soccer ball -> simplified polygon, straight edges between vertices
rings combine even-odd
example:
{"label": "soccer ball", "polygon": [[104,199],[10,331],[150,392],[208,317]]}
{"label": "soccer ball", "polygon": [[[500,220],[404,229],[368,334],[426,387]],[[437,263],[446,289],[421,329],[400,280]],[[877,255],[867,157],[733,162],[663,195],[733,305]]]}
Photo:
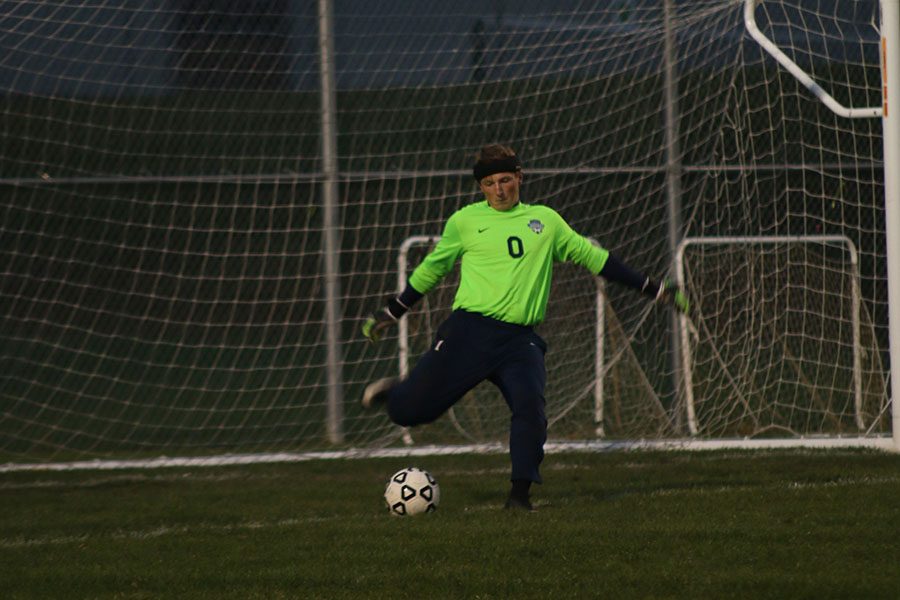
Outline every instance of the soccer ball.
{"label": "soccer ball", "polygon": [[440,489],[438,483],[430,473],[415,467],[409,467],[393,474],[387,484],[384,495],[387,506],[391,514],[397,516],[411,516],[435,511],[440,501]]}

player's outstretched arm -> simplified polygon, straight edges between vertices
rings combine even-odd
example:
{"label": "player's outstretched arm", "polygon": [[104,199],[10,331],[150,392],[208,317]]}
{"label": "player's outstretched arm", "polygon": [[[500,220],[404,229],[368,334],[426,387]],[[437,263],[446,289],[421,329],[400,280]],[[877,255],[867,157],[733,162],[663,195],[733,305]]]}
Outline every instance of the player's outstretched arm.
{"label": "player's outstretched arm", "polygon": [[678,287],[675,283],[667,279],[658,282],[632,269],[613,255],[609,255],[599,273],[604,278],[627,286],[637,290],[645,295],[655,299],[657,303],[667,306],[671,306],[685,314],[689,314],[690,306],[688,298]]}

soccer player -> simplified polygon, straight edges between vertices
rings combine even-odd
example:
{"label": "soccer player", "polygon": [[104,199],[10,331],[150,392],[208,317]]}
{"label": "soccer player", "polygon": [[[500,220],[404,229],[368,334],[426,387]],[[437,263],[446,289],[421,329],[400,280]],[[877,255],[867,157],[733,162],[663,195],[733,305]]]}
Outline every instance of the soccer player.
{"label": "soccer player", "polygon": [[440,325],[432,344],[405,379],[383,378],[367,385],[361,403],[367,408],[385,407],[392,422],[406,427],[433,422],[481,381],[488,380],[498,387],[511,411],[509,446],[511,462],[511,488],[505,508],[531,510],[530,484],[542,481],[539,469],[544,455],[547,427],[544,392],[546,381],[544,358],[547,346],[533,329],[545,316],[554,262],[571,261],[609,280],[635,289],[657,301],[687,312],[689,300],[669,281],[656,282],[636,271],[571,229],[564,219],[550,207],[520,202],[520,188],[523,178],[520,160],[511,148],[494,143],[479,150],[472,172],[485,199],[457,210],[446,222],[440,241],[411,274],[406,288],[362,324],[362,333],[374,343],[460,261],[460,280],[449,318]]}

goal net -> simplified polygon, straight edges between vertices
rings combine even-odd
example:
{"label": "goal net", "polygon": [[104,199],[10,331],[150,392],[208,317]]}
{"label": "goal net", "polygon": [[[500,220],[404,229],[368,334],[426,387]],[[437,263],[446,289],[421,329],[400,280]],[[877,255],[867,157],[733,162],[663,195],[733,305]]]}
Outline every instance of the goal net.
{"label": "goal net", "polygon": [[[357,401],[368,381],[400,372],[398,335],[372,347],[359,335],[359,325],[429,249],[419,244],[398,267],[400,245],[413,236],[436,236],[453,210],[480,199],[470,173],[474,151],[489,141],[514,145],[525,163],[524,202],[552,205],[575,228],[644,273],[675,277],[677,242],[687,238],[841,236],[857,249],[856,265],[834,244],[696,245],[684,249],[684,284],[697,309],[689,330],[635,293],[597,279],[572,265],[557,265],[547,320],[537,331],[549,342],[547,412],[553,440],[673,440],[717,437],[884,436],[889,429],[884,193],[880,119],[843,119],[826,108],[745,34],[742,6],[732,1],[419,2],[343,0],[333,2],[333,57],[321,61],[316,2],[244,0],[163,3],[146,0],[76,3],[34,0],[5,4],[0,19],[0,265],[0,463],[379,448],[411,441],[382,415],[363,412]],[[756,10],[758,28],[834,97],[847,106],[879,106],[882,99],[876,1],[796,0],[762,2]],[[481,385],[436,423],[408,432],[414,445],[505,442],[509,415],[497,389]],[[327,231],[319,67],[334,66],[337,152],[337,226]],[[409,362],[423,351],[452,301],[455,273],[411,311],[407,325]],[[338,242],[335,273],[326,270],[325,234]],[[341,322],[328,323],[335,306]]]}
{"label": "goal net", "polygon": [[846,236],[758,236],[685,239],[679,261],[681,271],[690,288],[704,290],[695,307],[699,329],[688,323],[681,331],[685,346],[682,365],[685,375],[685,394],[690,433],[722,436],[777,437],[824,434],[858,435],[887,428],[890,415],[883,412],[885,393],[880,354],[871,350],[877,348],[871,317],[861,301],[856,247],[847,237]]}

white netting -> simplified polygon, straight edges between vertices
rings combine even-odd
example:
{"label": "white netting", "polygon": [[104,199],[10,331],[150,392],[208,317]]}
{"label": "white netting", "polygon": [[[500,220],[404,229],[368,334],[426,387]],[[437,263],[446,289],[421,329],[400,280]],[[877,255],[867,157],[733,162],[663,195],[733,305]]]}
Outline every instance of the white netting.
{"label": "white netting", "polygon": [[706,238],[688,240],[684,254],[685,278],[691,289],[703,290],[695,306],[697,330],[688,329],[686,363],[691,379],[687,401],[694,413],[691,432],[708,436],[795,436],[825,433],[857,435],[889,429],[884,374],[871,315],[862,302],[856,248],[849,239],[841,236]]}
{"label": "white netting", "polygon": [[[327,361],[317,3],[252,0],[180,3],[125,0],[71,3],[42,1],[7,3],[0,20],[0,150],[2,299],[0,455],[19,460],[93,456],[141,456],[328,448],[328,370],[341,376],[343,445],[366,447],[400,442],[384,416],[364,414],[356,402],[367,381],[398,372],[396,337],[372,349],[358,336],[359,321],[397,286],[397,255],[405,238],[438,234],[451,211],[478,198],[468,167],[478,146],[495,140],[516,146],[525,164],[524,200],[554,206],[575,229],[597,240],[636,268],[655,275],[673,272],[668,202],[680,188],[682,235],[689,237],[843,235],[858,248],[864,431],[847,403],[846,325],[825,328],[827,322],[850,323],[847,270],[819,248],[783,249],[768,263],[746,247],[722,246],[686,254],[687,287],[701,311],[686,349],[697,372],[694,403],[701,436],[878,434],[885,432],[887,344],[880,120],[845,120],[828,111],[745,35],[741,3],[727,1],[674,2],[667,21],[662,0],[595,2],[423,2],[340,0],[334,2],[339,188],[341,364]],[[552,438],[584,439],[600,430],[611,438],[678,438],[691,431],[671,320],[630,291],[607,285],[603,310],[602,360],[598,361],[596,283],[585,271],[559,266],[547,319],[540,331],[549,342],[547,396]],[[876,2],[822,1],[765,2],[756,10],[760,28],[844,104],[864,107],[881,103]],[[484,385],[443,420],[413,433],[416,441],[464,442],[505,439],[507,411],[497,391]],[[453,275],[409,317],[414,359],[451,303]],[[763,330],[741,326],[741,313],[772,314],[772,306],[796,316],[772,316]],[[736,383],[762,407],[747,412],[730,390]],[[718,370],[714,348],[735,371]],[[677,119],[666,121],[667,98]],[[677,143],[667,148],[667,124]]]}

